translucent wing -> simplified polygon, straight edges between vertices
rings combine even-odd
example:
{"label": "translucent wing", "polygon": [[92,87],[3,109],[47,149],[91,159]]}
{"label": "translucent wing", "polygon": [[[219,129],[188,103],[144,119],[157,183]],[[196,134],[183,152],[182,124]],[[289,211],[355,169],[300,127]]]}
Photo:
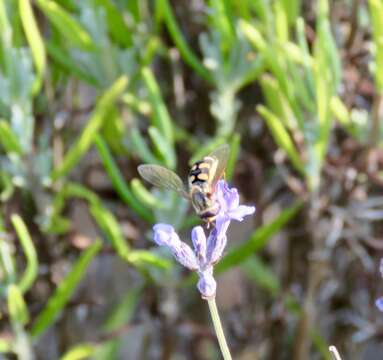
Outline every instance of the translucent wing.
{"label": "translucent wing", "polygon": [[218,160],[217,168],[212,180],[212,184],[213,186],[221,179],[224,174],[226,168],[229,155],[229,146],[226,144],[220,146],[207,156],[214,158]]}
{"label": "translucent wing", "polygon": [[185,191],[183,183],[179,176],[172,171],[166,168],[159,165],[150,164],[148,165],[142,165],[138,166],[138,171],[141,177],[153,185],[159,188],[171,190],[176,192],[185,198],[189,198],[189,194]]}

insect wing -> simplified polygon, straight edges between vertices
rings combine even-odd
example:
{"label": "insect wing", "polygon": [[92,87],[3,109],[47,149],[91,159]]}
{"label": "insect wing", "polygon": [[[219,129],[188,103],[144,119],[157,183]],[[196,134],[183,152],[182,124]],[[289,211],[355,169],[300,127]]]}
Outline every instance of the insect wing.
{"label": "insect wing", "polygon": [[212,184],[214,187],[216,183],[221,179],[224,174],[227,165],[229,154],[229,145],[225,144],[219,147],[207,156],[215,158],[218,162],[216,170],[212,180]]}
{"label": "insect wing", "polygon": [[182,196],[186,198],[190,198],[185,190],[183,183],[179,176],[172,171],[164,167],[157,165],[151,164],[153,165],[142,165],[138,166],[138,171],[141,177],[153,185],[159,188],[175,191]]}

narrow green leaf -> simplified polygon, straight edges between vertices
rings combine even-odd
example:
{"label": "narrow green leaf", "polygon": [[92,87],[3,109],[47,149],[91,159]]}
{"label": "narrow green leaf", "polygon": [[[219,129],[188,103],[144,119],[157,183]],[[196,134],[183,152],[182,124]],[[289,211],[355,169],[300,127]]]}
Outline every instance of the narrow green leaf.
{"label": "narrow green leaf", "polygon": [[126,259],[129,262],[138,267],[143,266],[151,265],[165,270],[170,268],[172,263],[168,260],[160,257],[149,251],[145,250],[131,250]]}
{"label": "narrow green leaf", "polygon": [[115,189],[121,198],[138,214],[145,220],[149,222],[154,222],[154,218],[151,212],[146,208],[134,197],[126,183],[111,154],[106,144],[100,135],[95,137],[95,144],[104,166],[109,177]]}
{"label": "narrow green leaf", "polygon": [[305,170],[304,165],[301,159],[289,134],[281,122],[275,115],[262,105],[257,106],[258,111],[262,116],[265,120],[268,126],[275,141],[287,154],[292,163],[299,172],[303,175],[305,175]]}
{"label": "narrow green leaf", "polygon": [[35,17],[34,17],[30,0],[19,0],[18,3],[20,16],[23,28],[31,50],[33,59],[36,69],[36,79],[33,88],[33,94],[38,93],[42,85],[46,64],[46,55],[43,41],[39,30],[36,23]]}
{"label": "narrow green leaf", "polygon": [[155,127],[151,126],[148,130],[148,133],[153,143],[153,144],[166,166],[171,169],[175,169],[176,165],[176,159],[174,151],[172,146],[167,140],[163,134]]}
{"label": "narrow green leaf", "polygon": [[29,320],[29,314],[21,291],[18,286],[14,285],[10,285],[8,288],[8,292],[7,296],[8,300],[8,309],[11,320],[13,324],[19,324],[23,326],[26,325]]}
{"label": "narrow green leaf", "polygon": [[231,249],[227,255],[216,265],[216,272],[219,273],[223,272],[243,262],[257,251],[266,246],[271,237],[280,231],[296,214],[299,211],[303,204],[302,202],[297,202],[291,207],[284,210],[270,223],[264,225],[255,231],[245,243]]}
{"label": "narrow green leaf", "polygon": [[108,28],[112,38],[121,45],[127,48],[132,47],[132,31],[128,27],[125,22],[124,17],[125,14],[119,10],[113,1],[109,0],[96,0],[96,4],[105,10],[106,17]]}
{"label": "narrow green leaf", "polygon": [[125,93],[122,98],[122,101],[126,104],[133,110],[145,116],[150,116],[152,112],[152,108],[150,103],[146,101],[141,99],[134,94],[130,92],[125,92]]}
{"label": "narrow green leaf", "polygon": [[4,353],[11,352],[12,346],[11,340],[8,340],[0,338],[0,353]]}
{"label": "narrow green leaf", "polygon": [[347,127],[351,125],[351,121],[349,112],[345,105],[342,101],[338,96],[333,96],[330,101],[330,105],[331,111],[334,116],[342,125]]}
{"label": "narrow green leaf", "polygon": [[53,171],[52,176],[52,180],[55,181],[64,176],[77,164],[90,147],[108,114],[111,107],[123,92],[127,84],[128,80],[126,76],[122,76],[106,91],[97,103],[96,107],[93,114],[76,142],[72,146],[65,156],[60,166]]}
{"label": "narrow green leaf", "polygon": [[137,127],[133,127],[130,132],[130,137],[132,144],[132,150],[143,162],[153,164],[161,164],[161,161],[158,160],[152,152]]}
{"label": "narrow green leaf", "polygon": [[47,17],[52,23],[57,30],[59,32],[65,37],[68,42],[81,49],[85,51],[90,51],[95,50],[96,47],[87,31],[71,16],[72,15],[54,1],[48,0],[37,0],[36,2],[41,10]]}
{"label": "narrow green leaf", "polygon": [[298,125],[294,113],[289,104],[284,94],[281,89],[279,84],[273,76],[266,74],[261,77],[261,84],[262,88],[268,107],[275,116],[279,118],[288,129],[293,130],[297,129]]}
{"label": "narrow green leaf", "polygon": [[222,43],[224,50],[229,50],[232,45],[235,38],[235,31],[233,23],[230,15],[231,13],[228,2],[224,0],[209,0],[209,9],[211,14],[209,18],[211,25],[213,28],[220,32],[222,39]]}
{"label": "narrow green leaf", "polygon": [[6,202],[12,195],[14,191],[14,184],[12,183],[12,179],[10,174],[5,172],[0,172],[0,190],[1,188],[0,195],[0,201]]}
{"label": "narrow green leaf", "polygon": [[88,359],[90,358],[96,353],[97,349],[95,345],[91,344],[83,343],[85,344],[80,344],[75,346],[66,352],[60,359],[61,360],[77,360]]}
{"label": "narrow green leaf", "polygon": [[250,42],[259,52],[263,52],[267,47],[267,45],[266,41],[263,36],[258,30],[257,28],[248,22],[243,20],[239,20],[239,28],[246,37]]}
{"label": "narrow green leaf", "polygon": [[130,250],[128,245],[124,238],[119,225],[116,219],[112,213],[101,205],[99,202],[94,202],[90,207],[90,211],[92,215],[95,219],[97,223],[106,234],[113,246],[116,252],[119,256],[124,257],[128,256]]}
{"label": "narrow green leaf", "polygon": [[161,8],[167,28],[172,39],[176,45],[182,57],[186,63],[194,69],[196,73],[206,80],[206,81],[213,84],[213,79],[209,72],[202,64],[198,59],[186,42],[183,36],[177,23],[168,0],[157,0],[158,8]]}
{"label": "narrow green leaf", "polygon": [[174,132],[171,119],[166,106],[163,100],[160,89],[151,69],[146,66],[142,71],[142,76],[149,93],[149,99],[151,103],[153,111],[152,119],[153,125],[157,127],[162,134],[170,145],[174,142]]}
{"label": "narrow green leaf", "polygon": [[17,138],[14,134],[8,123],[8,122],[3,119],[0,119],[0,142],[3,146],[6,152],[8,153],[12,152],[16,153],[20,155],[22,152],[22,148]]}
{"label": "narrow green leaf", "polygon": [[78,66],[78,63],[69,56],[67,51],[65,51],[59,46],[58,46],[53,42],[46,42],[46,48],[49,56],[68,73],[96,87],[101,87],[98,81],[92,74],[85,72],[87,71]]}
{"label": "narrow green leaf", "polygon": [[38,262],[36,250],[32,241],[31,237],[25,224],[20,216],[14,213],[11,217],[11,221],[15,229],[21,244],[27,260],[26,268],[19,282],[18,286],[24,294],[33,284],[37,276],[38,272]]}
{"label": "narrow green leaf", "polygon": [[301,6],[301,0],[280,0],[285,11],[289,26],[290,25],[294,25],[296,22],[298,15],[299,17]]}
{"label": "narrow green leaf", "polygon": [[275,19],[276,35],[278,39],[281,43],[283,43],[287,42],[289,37],[288,30],[288,23],[287,14],[283,5],[280,1],[278,1],[274,3],[274,13]]}
{"label": "narrow green leaf", "polygon": [[161,209],[165,207],[165,205],[150,192],[149,192],[139,179],[135,178],[131,181],[131,188],[133,193],[138,200],[142,203],[149,208],[154,208]]}
{"label": "narrow green leaf", "polygon": [[55,322],[60,313],[71,297],[74,291],[84,276],[87,269],[91,261],[97,254],[101,248],[101,240],[96,240],[92,245],[83,252],[66,277],[61,282],[53,294],[49,299],[46,305],[42,311],[37,317],[30,331],[32,337],[37,338],[50,326]]}
{"label": "narrow green leaf", "polygon": [[374,47],[374,57],[375,63],[373,69],[377,88],[380,93],[383,93],[383,74],[382,70],[383,66],[383,22],[382,18],[383,10],[383,2],[380,0],[370,0],[368,1],[372,26],[373,39]]}

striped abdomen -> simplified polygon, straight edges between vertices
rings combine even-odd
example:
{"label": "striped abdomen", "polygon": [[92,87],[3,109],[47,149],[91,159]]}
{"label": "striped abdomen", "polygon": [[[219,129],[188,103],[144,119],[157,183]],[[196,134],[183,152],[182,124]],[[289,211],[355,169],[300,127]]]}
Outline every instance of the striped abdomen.
{"label": "striped abdomen", "polygon": [[212,175],[212,170],[216,167],[215,160],[215,159],[209,157],[205,157],[204,159],[195,163],[192,167],[189,173],[189,186],[196,185],[204,185],[209,182],[210,179],[211,181]]}

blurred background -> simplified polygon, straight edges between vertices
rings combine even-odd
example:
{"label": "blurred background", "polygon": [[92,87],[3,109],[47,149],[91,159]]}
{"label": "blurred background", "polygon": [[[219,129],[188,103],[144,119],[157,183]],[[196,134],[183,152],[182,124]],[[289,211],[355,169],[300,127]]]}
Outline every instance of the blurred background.
{"label": "blurred background", "polygon": [[171,192],[156,190],[139,179],[136,168],[141,163],[158,163],[177,172],[186,181],[189,165],[226,142],[231,147],[226,179],[241,192],[241,203],[257,206],[256,214],[242,223],[232,224],[224,257],[215,269],[218,283],[217,300],[230,349],[235,359],[332,359],[327,346],[335,344],[344,359],[383,359],[383,318],[374,301],[383,294],[383,280],[378,268],[383,252],[383,0],[290,0],[155,0],[0,0],[0,352],[3,359],[221,359],[206,304],[196,289],[196,278],[175,262],[167,250],[154,246],[151,227],[158,222],[171,223],[189,244],[191,227],[200,223],[187,202]]}

